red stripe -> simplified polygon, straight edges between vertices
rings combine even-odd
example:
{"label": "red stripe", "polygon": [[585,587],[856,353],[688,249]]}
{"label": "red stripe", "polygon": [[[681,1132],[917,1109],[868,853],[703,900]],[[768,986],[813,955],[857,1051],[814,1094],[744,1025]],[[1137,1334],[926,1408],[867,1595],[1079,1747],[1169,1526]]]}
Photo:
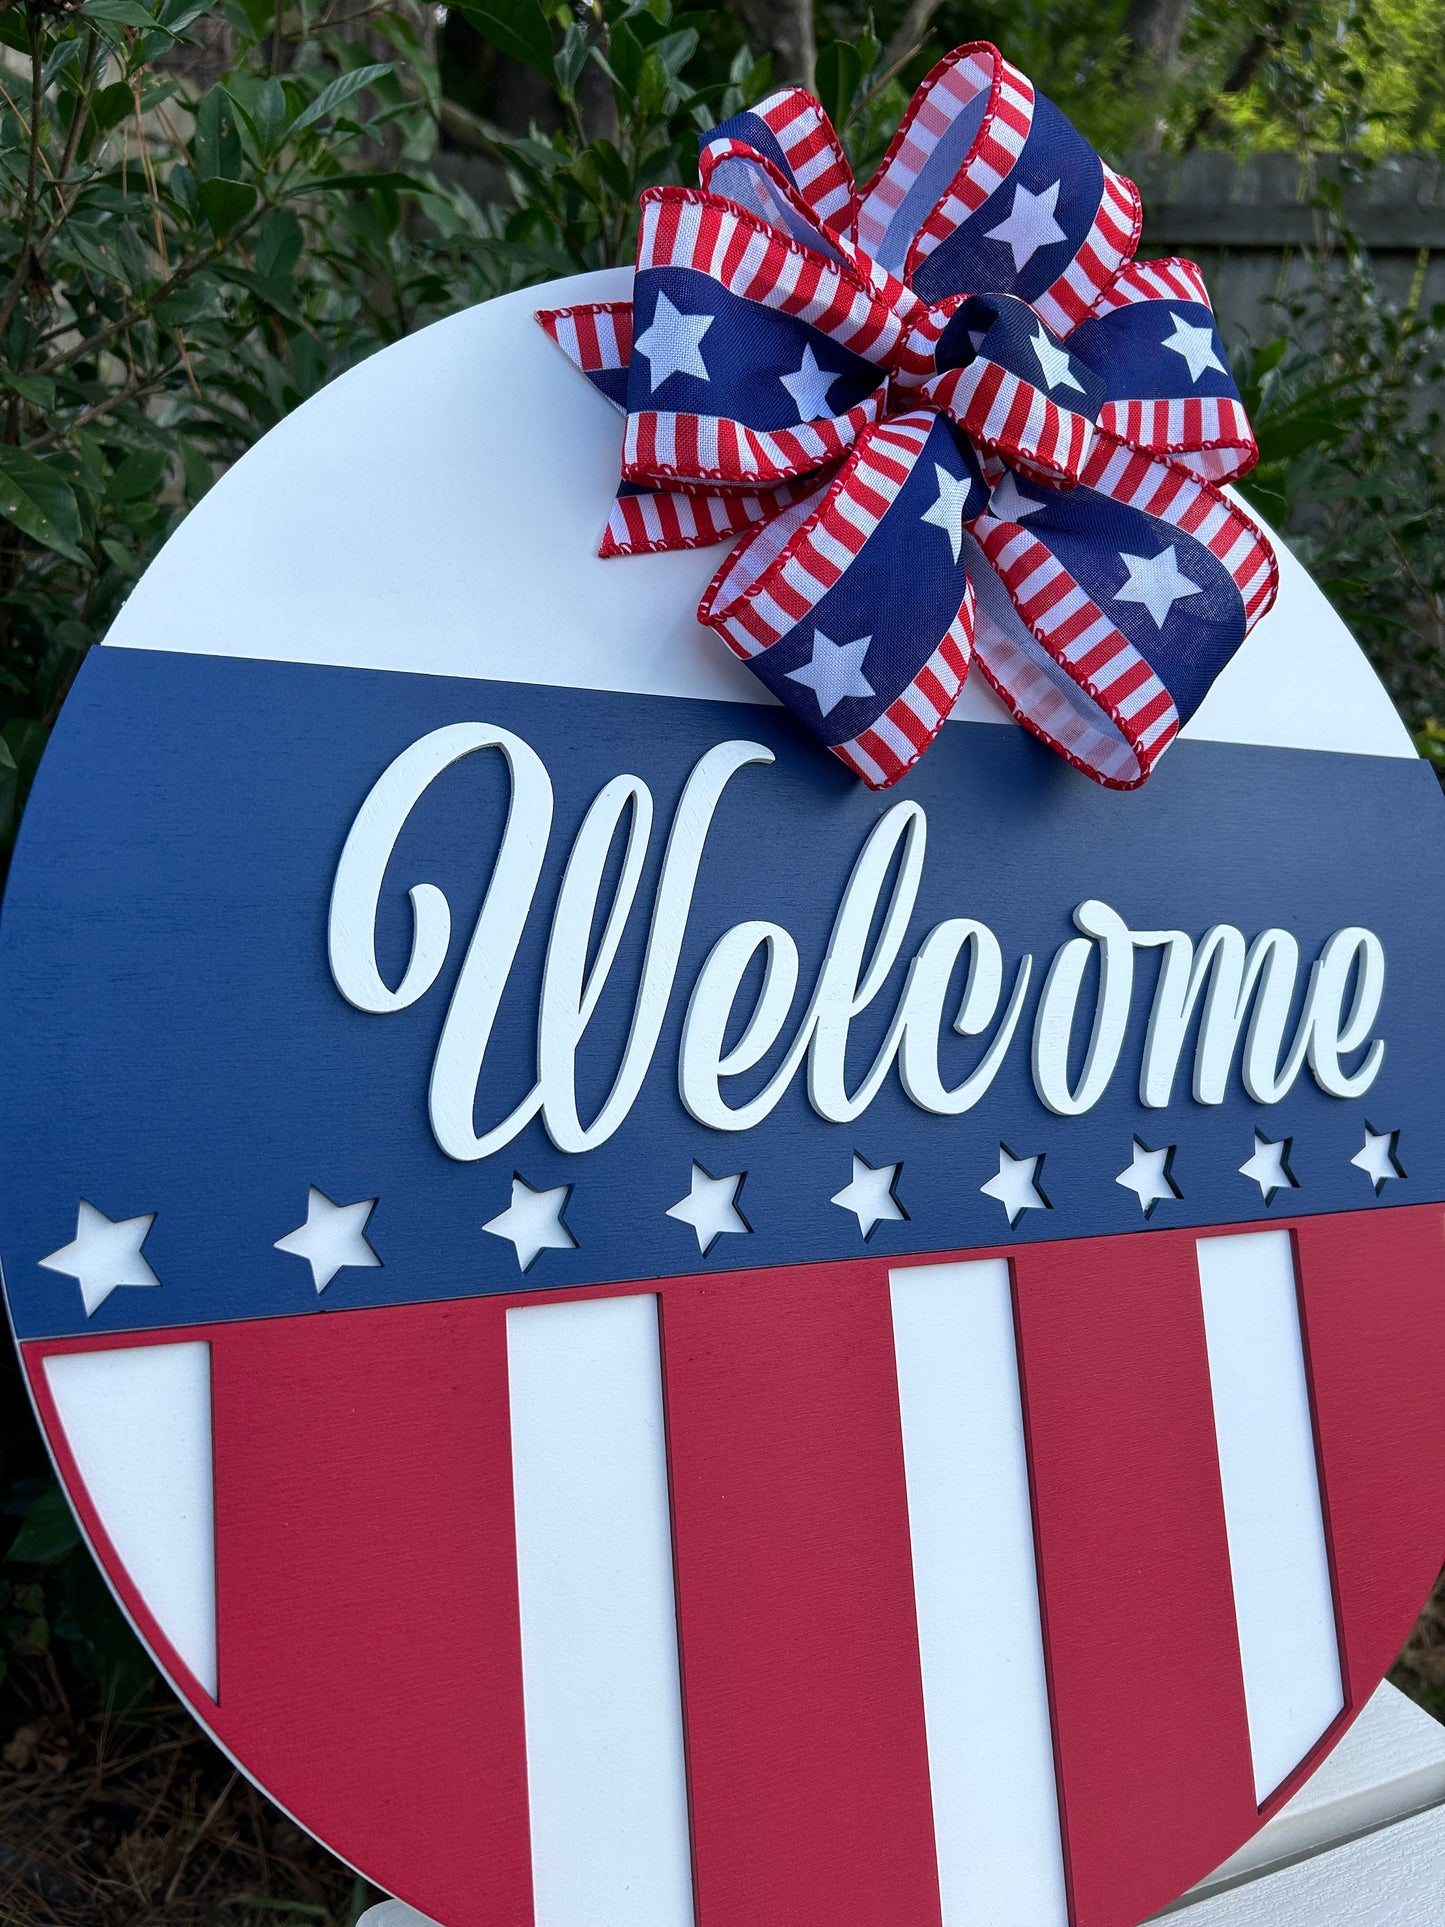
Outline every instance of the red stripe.
{"label": "red stripe", "polygon": [[1057,1757],[1075,1927],[1133,1927],[1219,1863],[1257,1824],[1193,1233],[1094,1239],[1016,1253],[1017,1310]]}
{"label": "red stripe", "polygon": [[531,1921],[532,1905],[503,1307],[479,1300],[232,1324],[212,1329],[221,1736],[273,1794],[385,1889],[452,1927]]}
{"label": "red stripe", "polygon": [[663,1296],[662,1330],[673,1491],[675,1549],[700,1927],[736,1927],[749,1922],[846,1923],[853,1927],[937,1927],[940,1917],[887,1280],[876,1265],[673,1281]]}
{"label": "red stripe", "polygon": [[1295,1228],[1304,1323],[1351,1712],[1357,1712],[1401,1646],[1436,1576],[1445,1530],[1445,1456],[1440,1449],[1440,1414],[1445,1375],[1445,1211],[1437,1204],[1302,1219]]}

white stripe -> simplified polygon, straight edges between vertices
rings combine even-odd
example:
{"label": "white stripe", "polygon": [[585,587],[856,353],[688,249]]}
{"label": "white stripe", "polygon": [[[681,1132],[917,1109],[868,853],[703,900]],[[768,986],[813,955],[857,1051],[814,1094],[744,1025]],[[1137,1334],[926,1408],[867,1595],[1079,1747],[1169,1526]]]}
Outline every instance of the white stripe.
{"label": "white stripe", "polygon": [[1066,1927],[1068,1918],[1033,1542],[1032,1516],[1007,1260],[995,1259],[894,1270],[890,1279],[943,1927],[998,1921],[1012,1927]]}
{"label": "white stripe", "polygon": [[1223,1494],[1257,1796],[1262,1802],[1298,1763],[1343,1706],[1333,1597],[1319,1493],[1312,1419],[1303,1352],[1291,1240],[1284,1229],[1199,1239],[1197,1248]]}
{"label": "white stripe", "polygon": [[210,1363],[209,1344],[189,1341],[56,1355],[45,1359],[45,1372],[79,1475],[124,1568],[171,1645],[203,1689],[215,1699],[218,1685]]}
{"label": "white stripe", "polygon": [[536,1927],[691,1927],[694,1922],[656,1301],[647,1295],[528,1306],[507,1312],[507,1328],[527,1762]]}

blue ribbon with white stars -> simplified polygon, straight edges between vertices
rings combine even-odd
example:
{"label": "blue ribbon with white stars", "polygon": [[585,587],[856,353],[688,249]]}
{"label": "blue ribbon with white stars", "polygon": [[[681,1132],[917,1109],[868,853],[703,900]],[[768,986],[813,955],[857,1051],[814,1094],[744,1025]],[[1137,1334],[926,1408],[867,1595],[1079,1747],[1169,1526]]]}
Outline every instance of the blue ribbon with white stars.
{"label": "blue ribbon with white stars", "polygon": [[1123,789],[1139,785],[1274,597],[1277,569],[1267,538],[1219,486],[1252,466],[1257,451],[1197,267],[1186,261],[1136,262],[1140,197],[995,48],[959,47],[923,83],[878,174],[860,187],[821,106],[800,88],[785,89],[702,135],[698,189],[656,188],[644,194],[633,301],[542,312],[545,328],[625,417],[621,484],[601,553],[651,553],[739,536],[698,610],[789,710],[873,788],[887,788],[912,768],[953,708],[973,660],[1023,723],[1098,782]]}

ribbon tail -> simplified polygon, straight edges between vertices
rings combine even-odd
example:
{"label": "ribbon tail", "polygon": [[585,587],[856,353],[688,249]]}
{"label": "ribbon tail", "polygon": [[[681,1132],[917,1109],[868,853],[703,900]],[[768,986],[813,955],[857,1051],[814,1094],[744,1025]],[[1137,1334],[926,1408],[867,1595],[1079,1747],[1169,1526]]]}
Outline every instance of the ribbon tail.
{"label": "ribbon tail", "polygon": [[917,410],[867,429],[835,475],[739,543],[710,584],[698,608],[698,620],[714,629],[792,714],[872,789],[888,789],[913,767],[946,721],[960,696],[972,657],[975,601],[965,558],[964,522],[987,498],[973,455],[942,416]]}
{"label": "ribbon tail", "polygon": [[688,492],[623,481],[619,488],[598,553],[602,557],[664,553],[710,546],[768,523],[812,489],[812,484],[788,484],[751,494]]}

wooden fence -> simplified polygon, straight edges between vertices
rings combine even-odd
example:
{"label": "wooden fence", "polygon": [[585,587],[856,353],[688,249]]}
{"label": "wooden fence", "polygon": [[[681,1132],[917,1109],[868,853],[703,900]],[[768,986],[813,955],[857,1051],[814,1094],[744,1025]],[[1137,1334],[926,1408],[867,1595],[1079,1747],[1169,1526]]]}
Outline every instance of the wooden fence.
{"label": "wooden fence", "polygon": [[1144,195],[1145,224],[1141,255],[1184,254],[1202,265],[1227,340],[1263,340],[1281,331],[1275,300],[1309,280],[1308,252],[1326,239],[1325,216],[1311,201],[1319,184],[1331,178],[1342,185],[1344,218],[1368,248],[1382,295],[1391,302],[1405,302],[1415,290],[1426,307],[1445,300],[1445,165],[1435,157],[1404,154],[1379,161],[1364,180],[1349,181],[1337,156],[1306,165],[1292,154],[1263,153],[1240,160],[1228,153],[1200,151],[1177,160],[1154,157],[1138,160],[1131,169]]}

